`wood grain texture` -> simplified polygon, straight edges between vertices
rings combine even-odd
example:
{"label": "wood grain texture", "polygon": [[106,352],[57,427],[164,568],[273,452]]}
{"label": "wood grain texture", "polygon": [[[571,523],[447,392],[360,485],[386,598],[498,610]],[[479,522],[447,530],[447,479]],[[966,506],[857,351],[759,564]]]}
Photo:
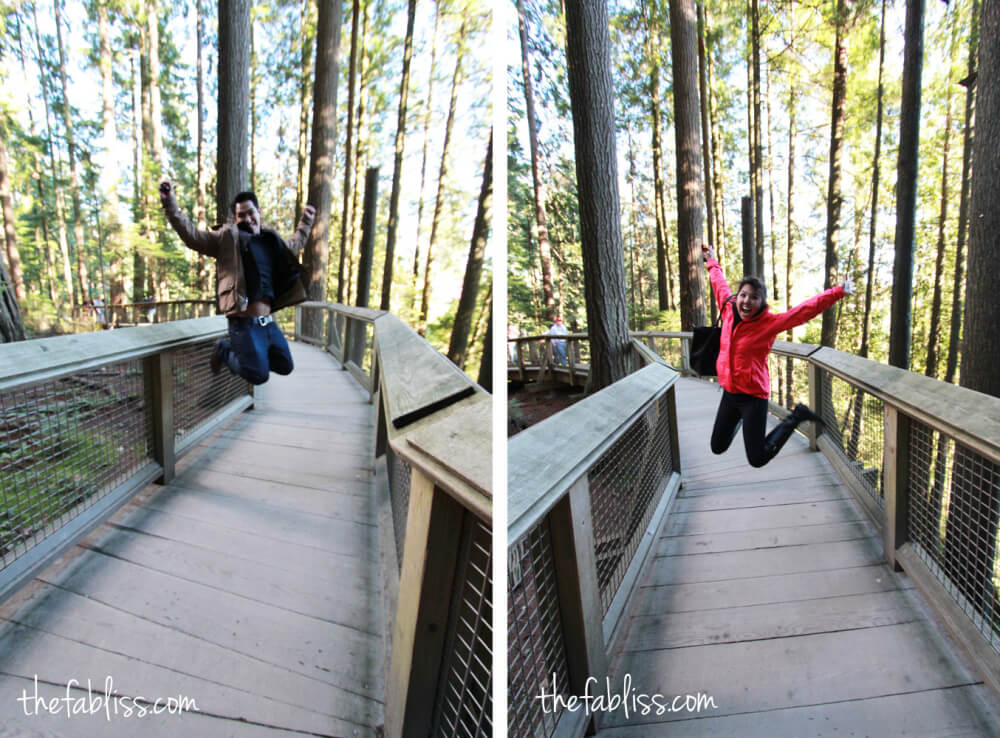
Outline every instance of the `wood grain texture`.
{"label": "wood grain texture", "polygon": [[620,692],[627,675],[635,693],[672,696],[702,693],[713,697],[716,707],[698,713],[626,714],[620,708],[603,716],[601,738],[661,735],[724,736],[828,735],[995,735],[1000,733],[1000,702],[933,614],[911,580],[886,566],[879,533],[849,492],[837,484],[829,464],[821,454],[808,452],[806,439],[798,435],[762,470],[748,466],[741,443],[715,457],[707,446],[719,393],[715,385],[684,378],[676,384],[685,486],[659,532],[657,543],[631,610],[626,639],[611,665],[611,685]]}
{"label": "wood grain texture", "polygon": [[[0,701],[5,731],[12,735],[293,735],[374,736],[383,719],[383,629],[373,479],[373,408],[335,361],[314,347],[292,344],[296,372],[258,387],[255,407],[180,460],[173,484],[148,488],[0,609]],[[184,695],[196,699],[200,713],[106,720],[103,715],[68,724],[66,716],[9,715],[23,689],[33,692],[33,675],[41,680],[40,694],[64,695],[69,679],[101,683],[110,675],[119,694],[152,698]]]}

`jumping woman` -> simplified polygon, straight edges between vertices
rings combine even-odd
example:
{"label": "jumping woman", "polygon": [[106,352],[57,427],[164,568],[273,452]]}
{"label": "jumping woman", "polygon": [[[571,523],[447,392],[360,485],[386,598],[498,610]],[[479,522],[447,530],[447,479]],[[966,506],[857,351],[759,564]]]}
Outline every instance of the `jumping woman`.
{"label": "jumping woman", "polygon": [[711,438],[711,449],[714,454],[722,454],[729,448],[742,422],[747,459],[753,467],[762,467],[777,455],[799,423],[808,420],[821,423],[821,418],[801,403],[769,433],[765,436],[770,384],[767,358],[778,334],[805,323],[833,305],[846,295],[853,294],[853,284],[845,279],[843,285],[831,288],[784,313],[771,313],[766,302],[766,287],[760,279],[750,276],[743,278],[734,297],[711,247],[702,246],[715,297],[723,316],[719,354],[716,367],[719,383],[723,390]]}

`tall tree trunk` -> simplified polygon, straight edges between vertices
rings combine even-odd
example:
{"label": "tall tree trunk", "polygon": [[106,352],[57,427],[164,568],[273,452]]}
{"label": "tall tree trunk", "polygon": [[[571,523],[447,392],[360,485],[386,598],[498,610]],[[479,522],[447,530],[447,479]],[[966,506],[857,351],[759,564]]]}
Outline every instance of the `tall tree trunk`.
{"label": "tall tree trunk", "polygon": [[[144,133],[146,127],[145,114],[146,107],[143,103],[142,82],[144,75],[142,69],[145,65],[143,61],[145,43],[141,31],[136,39],[140,59],[139,70],[135,69],[135,55],[130,55],[130,68],[133,85],[132,94],[132,131],[133,159],[133,220],[144,228],[148,221],[144,215],[142,188],[144,162],[140,124]],[[133,251],[132,302],[141,302],[145,289],[145,261],[142,248],[137,246]]]}
{"label": "tall tree trunk", "polygon": [[[320,2],[318,10],[317,25],[313,122],[310,152],[310,169],[308,202],[316,208],[315,220],[303,254],[303,269],[308,278],[308,296],[310,300],[324,301],[326,297],[326,284],[329,248],[329,234],[332,200],[337,119],[338,48],[340,43],[341,3]],[[315,311],[307,311],[303,328],[309,336],[320,336],[323,316]],[[308,313],[317,313],[310,318]]]}
{"label": "tall tree trunk", "polygon": [[451,361],[464,370],[469,336],[480,286],[485,249],[489,233],[492,208],[493,174],[493,133],[492,128],[490,133],[478,206],[461,293],[453,325],[447,356]]}
{"label": "tall tree trunk", "polygon": [[219,0],[218,117],[217,206],[217,222],[222,223],[231,217],[231,202],[236,194],[248,186],[248,153],[250,43],[249,39],[250,17],[250,0]]}
{"label": "tall tree trunk", "polygon": [[[661,130],[660,68],[659,64],[660,52],[659,44],[652,43],[657,25],[654,21],[654,2],[659,11],[658,0],[646,0],[644,18],[646,56],[650,63],[649,82],[650,91],[649,102],[652,121],[652,150],[654,177],[654,208],[656,227],[656,252],[658,305],[660,312],[674,308],[671,292],[671,277],[667,223],[665,206],[666,196],[663,172],[663,156]],[[660,20],[658,11],[655,19]]]}
{"label": "tall tree trunk", "polygon": [[[961,386],[1000,398],[1000,336],[995,328],[1000,322],[1000,303],[996,298],[995,282],[996,266],[1000,261],[1000,209],[995,206],[1000,196],[996,174],[1000,167],[1000,150],[994,144],[1000,134],[1000,3],[988,0],[982,6],[976,93],[976,146],[971,178],[967,284],[961,360]],[[993,611],[997,594],[993,583],[998,519],[1000,514],[1000,465],[956,443],[951,494],[945,537],[945,569],[971,604],[986,616]]]}
{"label": "tall tree trunk", "polygon": [[[827,198],[827,211],[824,289],[829,289],[835,284],[838,270],[842,199],[841,184],[843,146],[846,111],[846,94],[848,51],[847,44],[847,0],[837,0],[836,29],[829,164],[830,169]],[[835,347],[837,332],[836,311],[827,310],[823,313],[822,322],[821,342],[823,346]]]}
{"label": "tall tree trunk", "polygon": [[615,133],[614,100],[608,15],[605,2],[592,0],[568,0],[565,5],[567,70],[574,131],[574,141],[588,334],[590,339],[591,363],[588,390],[595,392],[623,378],[628,372],[629,335],[618,185]]}
{"label": "tall tree trunk", "polygon": [[66,61],[62,35],[61,0],[56,0],[53,4],[59,59],[59,69],[63,103],[62,110],[71,178],[70,189],[73,211],[73,231],[74,235],[77,267],[78,291],[82,303],[89,295],[89,283],[86,259],[86,247],[84,239],[83,221],[80,204],[80,178],[77,165],[76,147],[71,119],[71,107],[68,94],[68,84],[66,70]]}
{"label": "tall tree trunk", "polygon": [[755,187],[753,194],[754,199],[755,251],[755,268],[762,280],[766,280],[764,259],[763,198],[763,159],[761,105],[761,78],[759,8],[758,0],[751,0],[751,15],[752,33],[751,46],[752,60],[751,64],[752,78],[751,88],[753,116],[753,146],[752,157]]}
{"label": "tall tree trunk", "polygon": [[[712,161],[711,134],[709,116],[709,102],[706,39],[707,34],[705,4],[702,0],[697,3],[698,23],[699,92],[700,100],[702,147],[705,201],[706,205],[706,242],[715,246],[718,240],[716,232],[713,208],[714,198],[712,178]],[[711,301],[714,314],[715,302]]]}
{"label": "tall tree trunk", "polygon": [[884,108],[884,86],[883,82],[885,53],[885,22],[886,0],[882,0],[880,30],[879,65],[876,120],[876,138],[873,159],[872,197],[869,239],[868,264],[866,279],[865,304],[862,325],[862,336],[859,351],[860,356],[867,358],[869,353],[869,346],[874,284],[874,265],[876,249],[878,207],[881,166],[881,149]]}
{"label": "tall tree trunk", "polygon": [[359,251],[361,235],[361,219],[363,214],[359,205],[362,194],[362,173],[366,171],[368,157],[367,142],[363,138],[366,123],[364,118],[367,88],[366,84],[367,62],[369,58],[367,39],[369,20],[370,2],[364,6],[361,24],[361,31],[358,70],[358,84],[357,107],[355,118],[354,179],[347,255],[348,267],[347,283],[345,287],[345,300],[351,303],[350,288],[354,282],[355,256]]}
{"label": "tall tree trunk", "polygon": [[522,77],[524,86],[533,186],[536,234],[535,238],[538,245],[542,276],[542,295],[545,314],[544,319],[548,322],[555,320],[557,313],[552,281],[552,269],[545,208],[545,193],[540,174],[536,119],[530,69],[528,43],[523,4],[523,0],[517,0],[517,8],[521,50]]}
{"label": "tall tree trunk", "polygon": [[[792,275],[794,248],[796,240],[794,209],[795,197],[795,172],[796,152],[795,141],[797,134],[797,115],[798,93],[793,84],[789,89],[788,108],[789,123],[788,138],[787,191],[787,215],[786,228],[787,232],[785,309],[790,311],[793,280]],[[793,359],[789,355],[786,359],[785,374],[785,395],[787,406],[791,406],[793,401]],[[784,339],[791,342],[793,338],[793,330],[789,328]],[[794,54],[794,39],[792,49]]]}
{"label": "tall tree trunk", "polygon": [[357,79],[358,43],[360,36],[360,0],[355,0],[352,4],[352,28],[349,67],[346,140],[343,170],[344,176],[337,290],[337,302],[343,303],[346,298],[345,294],[349,289],[349,282],[345,281],[345,268],[347,253],[354,242],[348,238],[352,227],[351,207],[352,189],[352,177],[354,164],[353,145],[355,88]]}
{"label": "tall tree trunk", "polygon": [[705,323],[705,288],[701,255],[703,210],[704,206],[702,188],[699,102],[697,69],[697,31],[696,14],[693,0],[670,0],[671,51],[674,77],[675,125],[677,168],[678,218],[678,238],[682,331]]}
{"label": "tall tree trunk", "polygon": [[249,163],[250,170],[249,179],[249,188],[252,192],[258,189],[257,181],[256,143],[258,119],[257,112],[257,95],[258,75],[257,52],[255,44],[255,39],[252,10],[251,9],[249,30],[250,44],[250,68],[249,73],[250,95],[250,118],[249,141],[250,148]]}
{"label": "tall tree trunk", "polygon": [[[44,52],[40,36],[36,7],[33,3],[32,8],[35,24],[34,32],[45,113],[46,132],[48,139],[48,149],[56,210],[58,242],[62,260],[63,276],[68,303],[71,308],[75,301],[73,280],[65,217],[64,201],[61,188],[57,183],[61,175],[59,163],[56,157],[49,102],[53,97],[49,84]],[[62,306],[56,304],[57,310],[61,312]]]}
{"label": "tall tree trunk", "polygon": [[945,126],[942,145],[942,169],[940,207],[934,281],[925,370],[925,376],[937,377],[938,359],[938,344],[941,320],[942,290],[943,290],[946,229],[948,213],[949,146],[951,135],[951,79],[949,74],[946,108]]}
{"label": "tall tree trunk", "polygon": [[[101,79],[102,100],[103,146],[104,150],[100,186],[102,198],[102,217],[105,247],[101,249],[109,261],[110,278],[109,293],[102,296],[108,306],[125,304],[124,266],[123,261],[126,248],[124,243],[119,213],[120,204],[118,190],[120,179],[118,172],[120,164],[117,154],[117,131],[115,119],[115,95],[108,6],[106,0],[101,0],[97,5],[99,45],[99,64]],[[107,315],[110,323],[114,313],[109,306]]]}
{"label": "tall tree trunk", "polygon": [[25,332],[18,302],[4,260],[0,258],[0,343],[4,343],[25,340]]}
{"label": "tall tree trunk", "polygon": [[945,382],[953,382],[957,369],[960,335],[963,318],[962,288],[964,284],[964,252],[968,223],[968,213],[974,138],[973,117],[974,112],[979,31],[979,0],[973,0],[971,12],[970,26],[968,74],[962,83],[966,88],[966,97],[963,139],[963,160],[957,241],[956,251],[952,303],[950,336],[945,378]]}
{"label": "tall tree trunk", "polygon": [[898,162],[896,191],[897,195],[895,243],[895,260],[893,277],[890,336],[889,365],[909,369],[911,334],[913,259],[915,247],[915,222],[916,212],[922,65],[923,55],[923,28],[924,0],[906,0],[906,13]]}
{"label": "tall tree trunk", "polygon": [[414,249],[414,256],[412,272],[412,293],[411,308],[415,308],[417,304],[417,287],[419,278],[420,256],[420,248],[425,200],[424,194],[426,174],[426,168],[429,140],[433,85],[435,77],[436,63],[437,40],[440,14],[440,7],[437,0],[432,0],[434,4],[434,27],[432,35],[431,57],[426,102],[423,121],[424,139],[422,152],[418,198],[417,228]]}
{"label": "tall tree trunk", "polygon": [[394,151],[395,155],[388,223],[380,309],[388,311],[390,307],[390,297],[394,267],[396,237],[398,225],[398,217],[401,175],[405,142],[407,106],[408,102],[410,67],[412,52],[416,5],[416,0],[408,0],[407,26],[404,47],[403,66],[400,87],[400,99],[397,120],[397,128]]}
{"label": "tall tree trunk", "polygon": [[[313,34],[303,31],[300,50],[299,101],[299,129],[297,153],[296,202],[295,213],[298,218],[301,214],[304,206],[308,186],[307,175],[310,110],[309,105],[312,95],[313,63]],[[314,7],[311,0],[302,0],[301,27],[306,30],[310,25]]]}
{"label": "tall tree trunk", "polygon": [[458,90],[462,79],[462,64],[467,42],[467,19],[463,16],[457,43],[456,60],[452,83],[448,116],[447,116],[438,181],[438,187],[433,212],[430,237],[425,258],[424,279],[421,297],[421,306],[418,322],[421,332],[425,331],[428,322],[433,251],[436,241],[443,207],[451,139],[456,111]]}
{"label": "tall tree trunk", "polygon": [[[202,56],[204,29],[204,18],[202,10],[202,0],[196,0],[196,36],[197,58],[196,62],[197,94],[196,98],[197,116],[196,206],[195,208],[197,227],[203,230],[207,228],[206,196],[206,177],[204,143],[204,119],[205,115],[204,92],[204,78]],[[196,287],[198,295],[203,296],[209,294],[210,284],[210,266],[204,254],[198,253]]]}
{"label": "tall tree trunk", "polygon": [[493,332],[492,309],[488,312],[488,321],[486,330],[483,341],[483,348],[477,383],[488,392],[492,393],[493,387],[492,374],[492,362],[493,353],[492,349],[493,337]]}
{"label": "tall tree trunk", "polygon": [[6,136],[4,132],[0,137],[0,208],[2,212],[4,224],[5,247],[9,272],[10,285],[16,299],[21,302],[25,297],[25,289],[21,267],[21,263],[16,234],[16,222],[13,207],[8,166],[8,158],[5,140]]}
{"label": "tall tree trunk", "polygon": [[[779,299],[778,272],[778,266],[776,244],[775,203],[772,166],[773,162],[772,128],[769,124],[767,131],[767,167],[769,202],[770,233],[771,237],[771,254],[773,287],[772,296],[776,303]],[[771,121],[770,72],[766,76],[766,95],[765,104],[768,120]]]}
{"label": "tall tree trunk", "polygon": [[717,243],[715,244],[717,259],[724,271],[726,262],[727,251],[726,228],[723,187],[721,169],[717,114],[715,107],[712,83],[712,65],[710,56],[706,56],[708,77],[707,92],[710,122],[712,159],[713,201],[708,205],[714,209],[716,214],[715,218]]}

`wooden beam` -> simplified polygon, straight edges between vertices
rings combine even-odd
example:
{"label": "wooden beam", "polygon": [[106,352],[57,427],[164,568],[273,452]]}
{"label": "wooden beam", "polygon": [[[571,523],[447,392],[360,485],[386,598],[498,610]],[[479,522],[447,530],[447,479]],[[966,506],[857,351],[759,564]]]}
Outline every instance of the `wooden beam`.
{"label": "wooden beam", "polygon": [[908,540],[910,444],[911,424],[910,418],[891,405],[885,405],[884,458],[885,523],[882,530],[884,550],[887,561],[895,570],[902,570],[895,553]]}
{"label": "wooden beam", "polygon": [[459,554],[464,510],[455,500],[435,489],[433,482],[418,469],[414,469],[411,477],[410,496],[397,609],[393,631],[390,677],[386,687],[385,718],[385,735],[389,738],[429,735],[442,660],[453,585]]}

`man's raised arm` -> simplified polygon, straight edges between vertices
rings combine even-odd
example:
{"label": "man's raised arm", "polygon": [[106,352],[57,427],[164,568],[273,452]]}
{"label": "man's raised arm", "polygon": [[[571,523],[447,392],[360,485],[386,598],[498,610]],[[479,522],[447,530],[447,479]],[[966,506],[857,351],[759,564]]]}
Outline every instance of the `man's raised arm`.
{"label": "man's raised arm", "polygon": [[302,216],[294,233],[288,241],[288,245],[292,252],[296,254],[304,247],[308,239],[315,216],[316,211],[314,206],[308,204],[304,207]]}
{"label": "man's raised arm", "polygon": [[159,186],[159,192],[161,203],[167,220],[184,243],[190,248],[211,257],[217,257],[221,237],[219,232],[198,229],[193,225],[188,217],[179,207],[174,196],[172,185],[169,180],[164,180]]}

